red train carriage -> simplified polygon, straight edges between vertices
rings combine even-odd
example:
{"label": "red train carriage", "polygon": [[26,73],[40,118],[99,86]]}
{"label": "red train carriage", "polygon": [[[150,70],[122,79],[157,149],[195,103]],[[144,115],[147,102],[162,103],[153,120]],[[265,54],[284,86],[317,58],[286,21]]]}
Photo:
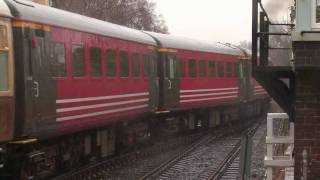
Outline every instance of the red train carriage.
{"label": "red train carriage", "polygon": [[[90,18],[44,6],[26,2],[21,4],[14,1],[8,1],[13,11],[20,12],[11,22],[14,29],[15,59],[18,73],[17,78],[17,101],[23,101],[27,106],[18,107],[17,115],[21,121],[28,116],[20,135],[32,135],[43,138],[47,138],[68,133],[72,133],[88,129],[100,127],[119,119],[129,119],[148,112],[155,108],[155,101],[150,99],[156,98],[155,90],[156,86],[150,86],[153,77],[149,72],[152,67],[155,56],[155,44],[153,39],[142,32]],[[31,57],[27,56],[30,51]],[[143,69],[149,70],[144,73]]]}
{"label": "red train carriage", "polygon": [[162,100],[162,104],[158,105],[165,110],[177,110],[208,107],[213,106],[231,104],[236,104],[239,99],[239,80],[240,76],[239,68],[240,58],[244,56],[243,52],[238,49],[233,49],[220,44],[211,44],[174,36],[148,32],[151,35],[157,39],[160,47],[161,57],[158,66],[165,69],[159,69],[163,82],[160,81],[160,88],[163,92],[160,91],[160,96]]}

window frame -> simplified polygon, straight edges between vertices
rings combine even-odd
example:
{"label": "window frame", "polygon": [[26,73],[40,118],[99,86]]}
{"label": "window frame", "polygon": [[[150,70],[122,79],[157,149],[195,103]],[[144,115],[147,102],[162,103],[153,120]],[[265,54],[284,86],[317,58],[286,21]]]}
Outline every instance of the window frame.
{"label": "window frame", "polygon": [[[117,67],[117,50],[115,49],[109,48],[104,49],[105,53],[104,51],[105,55],[105,67],[106,71],[104,75],[106,77],[112,79],[117,77],[118,70]],[[113,76],[109,75],[108,74],[109,70],[108,69],[108,53],[107,53],[108,51],[112,52],[114,56],[114,70],[113,68],[114,72],[112,75]]]}
{"label": "window frame", "polygon": [[[129,55],[129,51],[124,50],[120,50],[119,53],[119,77],[122,78],[129,78],[130,76],[130,70]],[[123,73],[122,69],[123,71],[122,64],[122,55],[124,52],[126,56],[127,66],[128,70],[127,68],[127,72],[126,75],[128,76],[122,76],[122,71]]]}
{"label": "window frame", "polygon": [[[93,78],[102,78],[103,76],[103,68],[102,55],[103,49],[100,47],[96,46],[92,46],[90,47],[89,48],[89,56],[90,72],[90,76]],[[93,69],[94,69],[92,65],[92,53],[91,49],[92,50],[94,49],[96,50],[97,48],[100,52],[99,58],[100,62],[100,75],[93,75]]]}
{"label": "window frame", "polygon": [[[78,79],[81,78],[85,78],[87,76],[86,61],[86,48],[84,44],[78,43],[80,44],[71,44],[71,60],[72,72],[71,76],[74,78]],[[83,76],[75,76],[74,73],[74,60],[73,47],[75,46],[79,46],[83,48],[83,52],[84,68],[84,72]]]}
{"label": "window frame", "polygon": [[234,72],[233,77],[236,78],[240,78],[240,62],[237,62],[233,63],[234,67],[233,65],[234,69]]}
{"label": "window frame", "polygon": [[[140,79],[142,70],[141,67],[141,63],[142,65],[141,60],[141,54],[138,52],[132,52],[131,55],[131,77],[134,79]],[[135,76],[134,71],[134,66],[133,68],[134,62],[134,60],[139,60],[136,62],[139,62],[138,66],[139,70],[139,74],[138,72],[137,76]],[[135,57],[134,59],[135,55],[137,55],[138,59],[135,59]]]}
{"label": "window frame", "polygon": [[[56,44],[63,45],[64,49],[65,63],[65,75],[63,76],[56,76],[52,74],[54,73],[50,72],[52,77],[52,78],[57,79],[63,79],[68,77],[68,73],[67,60],[68,62],[67,57],[67,45],[63,42],[55,42],[53,41],[49,43],[53,44],[56,45]],[[50,65],[51,67],[51,64]]]}
{"label": "window frame", "polygon": [[[217,64],[217,70],[218,68],[217,77],[220,78],[226,78],[226,74],[225,70],[226,66],[225,68],[225,62],[221,61],[218,61]],[[224,65],[223,66],[222,71],[223,75],[221,77],[221,75],[220,71],[221,73],[220,68],[220,64]]]}
{"label": "window frame", "polygon": [[[183,79],[185,78],[187,73],[186,72],[186,63],[185,58],[179,57],[177,57],[177,70],[178,78]],[[181,63],[183,64],[183,68],[181,68]],[[183,76],[182,77],[182,72],[183,72]],[[182,69],[183,71],[181,71]]]}
{"label": "window frame", "polygon": [[[208,61],[208,74],[209,78],[216,78],[217,76],[217,62],[213,60],[209,60],[211,61]],[[213,64],[213,68],[214,72],[213,70],[213,76],[212,73],[211,69],[212,71],[212,69],[210,65],[212,63]]]}
{"label": "window frame", "polygon": [[[143,56],[143,72],[142,74],[143,78],[148,79],[150,78],[152,74],[152,70],[151,69],[147,70],[148,68],[146,67],[150,67],[152,64],[152,57],[149,53],[145,53],[141,56]],[[146,63],[147,62],[149,63]]]}
{"label": "window frame", "polygon": [[[192,58],[189,58],[188,61],[188,68],[187,66],[188,70],[188,78],[191,79],[196,79],[197,77],[197,63],[196,59]],[[194,76],[191,76],[191,72],[190,69],[191,71],[190,64],[191,60],[193,63],[194,61]]]}
{"label": "window frame", "polygon": [[7,19],[3,19],[3,21],[0,21],[0,26],[2,26],[6,28],[7,36],[7,46],[9,47],[1,48],[0,46],[1,50],[2,51],[6,51],[8,55],[8,90],[6,91],[0,91],[0,97],[10,97],[14,96],[14,68],[13,53],[12,49],[13,49],[12,39],[13,39],[12,33],[12,29],[10,23]]}
{"label": "window frame", "polygon": [[225,77],[228,78],[232,78],[233,76],[232,67],[232,63],[230,62],[226,62],[225,65]]}
{"label": "window frame", "polygon": [[[198,61],[199,70],[198,73],[198,77],[202,79],[207,77],[207,60],[201,59]],[[200,68],[204,68],[204,74],[201,74],[201,70],[203,70]],[[200,67],[203,65],[204,65],[204,67]],[[205,64],[202,64],[203,63]]]}

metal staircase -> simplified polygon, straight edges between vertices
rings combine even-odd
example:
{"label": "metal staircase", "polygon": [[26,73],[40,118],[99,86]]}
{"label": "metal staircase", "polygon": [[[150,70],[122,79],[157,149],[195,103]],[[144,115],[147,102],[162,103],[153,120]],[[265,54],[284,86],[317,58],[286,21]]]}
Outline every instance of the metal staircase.
{"label": "metal staircase", "polygon": [[274,50],[290,50],[290,48],[284,47],[270,47],[269,38],[272,36],[290,36],[292,33],[270,32],[271,26],[282,26],[293,27],[293,24],[282,24],[272,23],[269,17],[260,0],[252,0],[252,64],[253,76],[264,88],[269,94],[280,106],[290,117],[290,121],[294,121],[294,104],[293,106],[295,92],[294,91],[295,87],[294,76],[294,68],[291,66],[270,66],[269,61],[269,51]]}

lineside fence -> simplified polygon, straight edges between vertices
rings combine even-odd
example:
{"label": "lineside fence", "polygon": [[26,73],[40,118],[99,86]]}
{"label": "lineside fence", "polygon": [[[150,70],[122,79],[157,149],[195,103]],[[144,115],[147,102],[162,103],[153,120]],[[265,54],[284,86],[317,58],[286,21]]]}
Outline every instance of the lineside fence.
{"label": "lineside fence", "polygon": [[294,142],[294,123],[289,121],[289,116],[285,113],[268,113],[267,122],[267,135],[266,139],[267,149],[267,154],[265,157],[264,163],[266,167],[266,179],[271,180],[276,179],[280,172],[282,171],[282,175],[287,179],[293,178],[294,164],[293,154]]}

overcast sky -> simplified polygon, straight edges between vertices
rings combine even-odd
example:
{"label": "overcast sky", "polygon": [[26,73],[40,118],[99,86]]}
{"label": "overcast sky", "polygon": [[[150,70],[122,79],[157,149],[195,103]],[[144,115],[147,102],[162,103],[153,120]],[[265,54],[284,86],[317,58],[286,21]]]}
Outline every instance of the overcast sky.
{"label": "overcast sky", "polygon": [[[171,34],[184,36],[192,38],[201,39],[209,41],[229,42],[238,44],[240,41],[247,40],[251,41],[251,4],[252,0],[156,0],[157,8],[157,12],[163,15],[167,25]],[[274,7],[281,8],[284,13],[280,15],[277,15],[278,19],[284,20],[288,19],[289,9],[287,4],[281,7],[278,2],[282,3],[284,0],[271,0],[275,2]]]}

